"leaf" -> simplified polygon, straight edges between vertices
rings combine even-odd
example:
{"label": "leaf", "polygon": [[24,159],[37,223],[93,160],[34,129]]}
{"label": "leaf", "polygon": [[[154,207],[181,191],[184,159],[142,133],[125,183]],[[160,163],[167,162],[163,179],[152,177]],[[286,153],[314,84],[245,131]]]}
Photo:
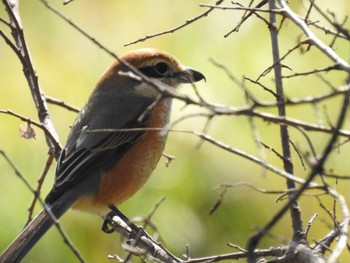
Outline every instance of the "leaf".
{"label": "leaf", "polygon": [[19,127],[19,132],[21,137],[25,139],[35,139],[36,133],[35,131],[27,121],[26,123],[22,123]]}

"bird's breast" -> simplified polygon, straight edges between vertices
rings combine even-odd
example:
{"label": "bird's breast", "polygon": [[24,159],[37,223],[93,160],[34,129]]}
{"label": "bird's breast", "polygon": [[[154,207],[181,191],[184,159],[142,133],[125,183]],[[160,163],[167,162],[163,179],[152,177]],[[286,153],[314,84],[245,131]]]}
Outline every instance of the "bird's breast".
{"label": "bird's breast", "polygon": [[[168,133],[171,105],[171,99],[163,99],[153,108],[146,128],[149,128],[141,139],[131,147],[127,153],[107,172],[103,176],[100,182],[97,193],[94,197],[91,196],[80,200],[74,207],[81,210],[93,210],[99,213],[104,212],[108,204],[120,204],[133,195],[143,186],[155,168],[163,152]],[[157,128],[157,130],[150,130],[153,128]]]}

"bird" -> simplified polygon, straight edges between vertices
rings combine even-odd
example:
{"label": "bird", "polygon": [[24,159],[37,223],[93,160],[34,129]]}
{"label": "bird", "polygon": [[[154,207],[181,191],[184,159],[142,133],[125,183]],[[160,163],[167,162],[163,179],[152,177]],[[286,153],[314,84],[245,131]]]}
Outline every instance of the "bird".
{"label": "bird", "polygon": [[153,48],[141,48],[126,53],[116,60],[102,75],[85,104],[78,114],[69,134],[65,145],[57,162],[54,185],[45,200],[44,208],[22,231],[17,237],[0,256],[0,262],[20,262],[54,223],[54,219],[58,219],[70,208],[102,215],[111,204],[119,205],[135,194],[145,183],[157,165],[163,152],[168,135],[172,98],[169,94],[165,94],[159,87],[163,86],[175,90],[180,84],[197,82],[206,78],[201,72],[183,65],[172,55],[165,51]]}

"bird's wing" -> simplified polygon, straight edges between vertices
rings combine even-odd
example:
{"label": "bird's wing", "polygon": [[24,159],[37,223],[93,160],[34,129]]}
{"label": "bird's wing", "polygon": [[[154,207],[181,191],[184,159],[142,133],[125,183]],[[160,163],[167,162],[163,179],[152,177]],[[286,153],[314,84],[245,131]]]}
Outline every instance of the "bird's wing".
{"label": "bird's wing", "polygon": [[[147,126],[147,122],[150,114],[149,106],[153,103],[152,99],[138,96],[128,97],[128,103],[124,102],[123,97],[120,96],[110,101],[106,100],[106,105],[97,109],[92,105],[87,104],[79,114],[68,138],[66,146],[63,150],[57,165],[55,181],[54,187],[46,198],[46,202],[50,203],[63,193],[82,181],[91,176],[99,176],[104,172],[112,168],[115,163],[118,162],[134,143],[138,141],[144,135],[144,131],[140,130],[131,130],[134,128],[142,128]],[[87,189],[92,191],[93,189]]]}

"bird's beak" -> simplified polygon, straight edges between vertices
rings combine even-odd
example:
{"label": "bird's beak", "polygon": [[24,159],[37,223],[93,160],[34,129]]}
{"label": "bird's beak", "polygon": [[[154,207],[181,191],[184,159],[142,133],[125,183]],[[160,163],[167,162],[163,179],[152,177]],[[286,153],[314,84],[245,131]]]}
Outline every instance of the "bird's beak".
{"label": "bird's beak", "polygon": [[180,79],[181,83],[192,83],[197,82],[203,79],[206,81],[206,79],[204,75],[200,72],[191,68],[187,67],[185,67],[184,70],[178,73],[177,72],[177,77]]}

